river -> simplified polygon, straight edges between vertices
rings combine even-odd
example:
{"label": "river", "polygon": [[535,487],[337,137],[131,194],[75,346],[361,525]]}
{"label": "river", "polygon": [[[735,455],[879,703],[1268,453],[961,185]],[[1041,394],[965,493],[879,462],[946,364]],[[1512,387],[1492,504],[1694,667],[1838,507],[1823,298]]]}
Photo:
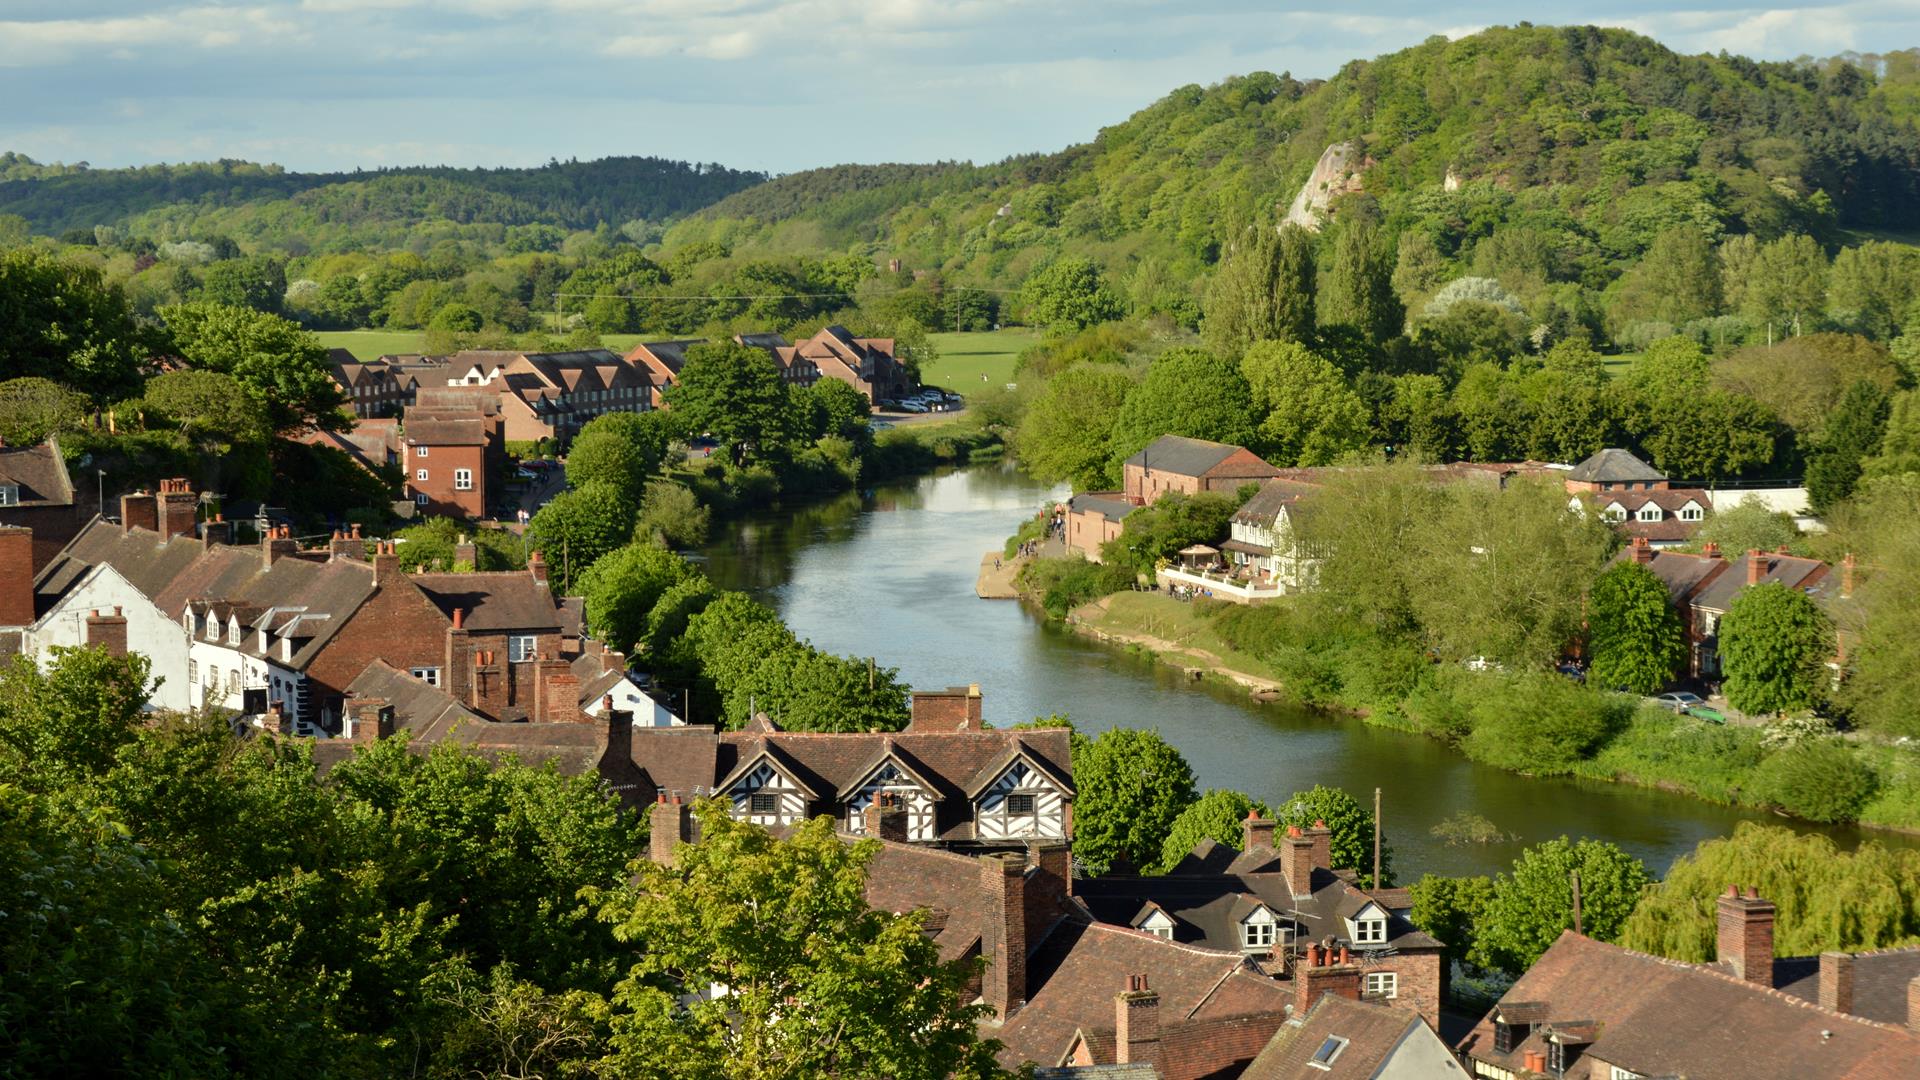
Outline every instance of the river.
{"label": "river", "polygon": [[[1475,764],[1435,741],[1284,703],[1260,704],[1230,687],[1186,681],[1177,670],[1068,633],[1012,601],[979,600],[973,590],[980,554],[995,547],[1040,506],[1064,495],[1005,465],[957,470],[797,509],[775,510],[726,523],[703,551],[707,571],[718,586],[747,592],[778,610],[794,632],[835,653],[875,657],[915,687],[981,684],[987,721],[1002,726],[1063,712],[1088,735],[1116,727],[1154,727],[1186,756],[1203,788],[1235,788],[1270,804],[1318,782],[1343,788],[1364,799],[1383,787],[1385,832],[1403,882],[1425,871],[1451,875],[1503,871],[1525,845],[1562,835],[1606,839],[1632,852],[1658,874],[1702,840],[1726,834],[1742,819],[1782,820],[1653,790],[1585,781],[1529,779]],[[1515,839],[1491,845],[1448,846],[1430,835],[1432,825],[1464,810],[1482,815]],[[1827,832],[1846,848],[1859,842],[1859,830],[1834,829]]]}

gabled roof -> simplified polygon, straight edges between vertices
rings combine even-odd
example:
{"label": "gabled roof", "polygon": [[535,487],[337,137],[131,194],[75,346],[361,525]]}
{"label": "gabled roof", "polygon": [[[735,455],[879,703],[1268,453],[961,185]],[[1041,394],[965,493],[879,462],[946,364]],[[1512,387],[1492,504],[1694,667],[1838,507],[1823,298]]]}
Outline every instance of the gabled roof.
{"label": "gabled roof", "polygon": [[1574,467],[1566,476],[1568,481],[1600,483],[1653,482],[1667,479],[1666,475],[1624,449],[1610,448],[1598,451]]}
{"label": "gabled roof", "polygon": [[1068,503],[1070,511],[1077,513],[1087,512],[1096,513],[1110,520],[1121,520],[1137,508],[1121,492],[1085,492],[1073,495]]}
{"label": "gabled roof", "polygon": [[[1872,1021],[1898,1026],[1908,1023],[1907,985],[1920,975],[1920,946],[1852,954],[1853,989],[1851,1014]],[[1819,961],[1817,957],[1775,959],[1775,985],[1782,992],[1807,1001],[1817,1002],[1819,998]]]}
{"label": "gabled roof", "polygon": [[1233,516],[1232,521],[1251,525],[1270,526],[1283,509],[1291,509],[1307,494],[1314,490],[1314,485],[1282,478],[1276,478],[1267,481],[1255,495],[1244,504]]}
{"label": "gabled roof", "polygon": [[411,575],[411,580],[450,620],[455,609],[465,610],[464,628],[476,632],[520,631],[532,633],[559,631],[562,627],[562,613],[548,585],[537,580],[524,571],[469,573],[420,573]]}
{"label": "gabled roof", "polygon": [[[1830,567],[1822,561],[1775,553],[1761,553],[1766,569],[1759,583],[1778,582],[1788,587],[1817,596],[1829,576]],[[1728,611],[1740,592],[1749,587],[1748,554],[1740,554],[1729,559],[1727,569],[1717,576],[1694,596],[1692,604],[1713,611]]]}
{"label": "gabled roof", "polygon": [[923,908],[928,912],[923,928],[931,933],[945,961],[959,958],[981,947],[987,911],[980,890],[980,863],[971,857],[924,846],[890,841],[874,841],[880,846],[867,866],[866,894],[869,905],[879,910],[900,913]]}
{"label": "gabled roof", "polygon": [[741,754],[739,764],[713,786],[716,793],[725,791],[765,763],[790,781],[811,799],[821,799],[823,792],[808,782],[803,773],[778,747],[763,742],[758,746]]}
{"label": "gabled roof", "polygon": [[439,446],[485,446],[490,440],[491,428],[487,420],[478,416],[463,418],[420,418],[409,416],[404,423],[404,437],[407,443],[414,445]]}
{"label": "gabled roof", "polygon": [[1125,988],[1129,976],[1148,972],[1152,988],[1159,996],[1162,1027],[1184,1021],[1266,1013],[1278,1017],[1293,998],[1290,989],[1257,973],[1240,954],[1172,943],[1140,931],[1064,918],[1033,947],[1027,965],[1029,1000],[1006,1020],[995,1034],[1006,1046],[999,1059],[1010,1068],[1026,1060],[1057,1064],[1078,1032],[1113,1028],[1115,995]]}
{"label": "gabled roof", "polygon": [[975,799],[1018,761],[1024,761],[1069,794],[1075,790],[1070,779],[1054,771],[1045,759],[1029,751],[1023,741],[1017,740],[1010,742],[1005,750],[984,765],[971,779],[962,790],[969,800]]}
{"label": "gabled roof", "polygon": [[[1173,435],[1163,435],[1137,454],[1127,458],[1124,464],[1149,468],[1155,471],[1194,477],[1203,477],[1235,454],[1246,452],[1244,447]],[[1277,476],[1280,471],[1261,460],[1261,469],[1253,470],[1257,475]]]}
{"label": "gabled roof", "polygon": [[486,719],[462,705],[445,691],[422,682],[376,658],[346,687],[349,699],[382,699],[394,709],[395,731],[410,731],[415,741],[425,743],[442,739],[455,725],[465,723],[486,724]]}
{"label": "gabled roof", "polygon": [[70,476],[56,438],[50,438],[38,445],[27,447],[0,446],[0,484],[18,487],[18,507],[73,506],[74,496]]}
{"label": "gabled roof", "polygon": [[[1379,1004],[1355,1001],[1332,994],[1324,994],[1303,1017],[1289,1019],[1243,1074],[1245,1080],[1370,1080],[1405,1041],[1420,1037],[1426,1022],[1416,1013]],[[1331,1038],[1342,1041],[1330,1063],[1315,1063],[1315,1057]],[[1446,1051],[1438,1036],[1427,1027],[1423,1037],[1431,1041],[1442,1056]]]}
{"label": "gabled roof", "polygon": [[[1076,893],[1094,917],[1105,923],[1126,926],[1146,901],[1158,904],[1177,920],[1176,940],[1224,950],[1240,948],[1239,923],[1258,902],[1283,920],[1298,921],[1302,938],[1346,937],[1344,922],[1373,902],[1367,895],[1330,871],[1316,868],[1311,878],[1312,894],[1296,899],[1284,873],[1173,873],[1162,876],[1105,875],[1076,882]],[[1384,947],[1400,951],[1441,948],[1439,942],[1387,910],[1387,940]],[[1355,947],[1363,954],[1375,946]]]}
{"label": "gabled roof", "polygon": [[[1824,1080],[1862,1080],[1910,1076],[1920,1053],[1920,1037],[1909,1031],[1824,1010],[1806,1001],[1704,967],[1648,956],[1566,931],[1508,992],[1506,998],[1534,1006],[1527,1013],[1548,1025],[1578,1021],[1598,1025],[1587,1055],[1645,1076],[1741,1077],[1756,1080],[1820,1077]],[[1545,1049],[1544,1031],[1537,1025],[1505,1055],[1494,1050],[1492,1012],[1459,1043],[1459,1049],[1476,1060],[1511,1069],[1518,1068],[1526,1052]]]}
{"label": "gabled roof", "polygon": [[841,801],[849,799],[888,762],[895,764],[908,778],[938,801],[944,798],[937,787],[916,768],[910,755],[888,738],[877,748],[867,765],[856,771],[853,778],[844,783],[835,792],[835,798]]}

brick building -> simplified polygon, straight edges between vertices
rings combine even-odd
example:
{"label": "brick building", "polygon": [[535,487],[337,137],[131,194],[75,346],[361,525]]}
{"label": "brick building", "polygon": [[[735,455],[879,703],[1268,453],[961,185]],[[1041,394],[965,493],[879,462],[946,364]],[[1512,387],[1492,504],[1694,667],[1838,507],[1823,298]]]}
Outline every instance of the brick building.
{"label": "brick building", "polygon": [[1244,484],[1261,483],[1280,475],[1281,471],[1243,447],[1166,434],[1123,462],[1123,495],[1137,506],[1151,503],[1164,494],[1175,491],[1190,495],[1202,492],[1233,493]]}
{"label": "brick building", "polygon": [[861,338],[836,323],[799,342],[789,345],[780,335],[767,333],[736,336],[735,341],[763,349],[771,354],[784,377],[790,384],[806,387],[826,377],[847,383],[875,405],[911,394],[915,385],[907,366],[896,358],[894,338]]}
{"label": "brick building", "polygon": [[625,355],[625,360],[643,369],[650,380],[650,401],[653,408],[665,407],[664,392],[677,383],[687,348],[703,343],[703,339],[681,339],[639,343]]}
{"label": "brick building", "polygon": [[420,513],[480,520],[488,515],[491,478],[504,464],[504,444],[501,420],[475,411],[463,415],[450,412],[424,413],[416,407],[408,409],[401,431],[401,466],[405,472],[405,496],[414,502]]}
{"label": "brick building", "polygon": [[[0,526],[32,530],[31,571],[45,566],[91,517],[91,491],[84,503],[74,487],[56,438],[51,439],[32,447],[12,447],[0,442]],[[25,564],[20,564],[21,572],[27,572]]]}
{"label": "brick building", "polygon": [[523,353],[493,350],[468,350],[448,357],[450,386],[485,387],[496,393],[504,440],[509,442],[566,441],[591,419],[610,412],[643,412],[654,408],[654,387],[646,367],[605,349],[556,353]]}
{"label": "brick building", "polygon": [[385,356],[371,362],[361,362],[346,349],[331,349],[331,377],[352,407],[357,419],[393,418],[415,402],[419,389],[446,385],[450,376],[450,366],[445,359],[415,355]]}
{"label": "brick building", "polygon": [[1074,495],[1068,502],[1064,520],[1063,541],[1068,550],[1095,562],[1101,561],[1100,548],[1107,542],[1122,535],[1125,517],[1137,507],[1120,492],[1087,492]]}
{"label": "brick building", "polygon": [[1656,548],[1682,545],[1692,537],[1713,507],[1710,492],[1695,488],[1674,488],[1667,476],[1623,449],[1603,449],[1566,472],[1563,482],[1574,510],[1591,510],[1629,538],[1643,538]]}
{"label": "brick building", "polygon": [[1718,634],[1720,622],[1739,595],[1751,586],[1774,581],[1803,592],[1822,603],[1851,593],[1853,567],[1850,555],[1836,575],[1830,564],[1777,551],[1771,553],[1755,550],[1733,559],[1722,556],[1716,544],[1708,543],[1700,554],[1660,550],[1644,538],[1636,537],[1616,559],[1630,559],[1647,567],[1667,586],[1671,602],[1681,619],[1689,646],[1686,676],[1714,680],[1721,675]]}
{"label": "brick building", "polygon": [[1498,1079],[1531,1074],[1612,1080],[1673,1076],[1863,1080],[1913,1076],[1920,1050],[1920,950],[1857,955],[1837,953],[1799,960],[1774,958],[1774,906],[1751,890],[1731,888],[1716,900],[1716,962],[1692,964],[1649,956],[1566,931],[1456,1047],[1474,1075]]}
{"label": "brick building", "polygon": [[1295,1012],[1242,1075],[1243,1080],[1442,1080],[1466,1077],[1465,1070],[1433,1028],[1419,1017],[1327,992],[1305,1014]]}

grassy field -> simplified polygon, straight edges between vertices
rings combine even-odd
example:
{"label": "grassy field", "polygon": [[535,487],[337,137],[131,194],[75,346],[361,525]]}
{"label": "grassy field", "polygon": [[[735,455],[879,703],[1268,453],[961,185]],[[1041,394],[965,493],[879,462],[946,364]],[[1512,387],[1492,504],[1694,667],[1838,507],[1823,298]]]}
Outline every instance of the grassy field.
{"label": "grassy field", "polygon": [[[1162,592],[1120,592],[1077,609],[1074,614],[1081,622],[1106,633],[1137,640],[1176,665],[1212,668],[1224,668],[1277,682],[1276,674],[1266,662],[1235,649],[1215,633],[1210,620],[1199,617],[1194,603],[1178,601]],[[1158,647],[1140,639],[1150,638],[1175,648]]]}
{"label": "grassy field", "polygon": [[369,361],[384,355],[410,354],[420,352],[424,334],[416,331],[354,330],[350,331],[322,331],[315,334],[327,348],[346,348],[362,361]]}
{"label": "grassy field", "polygon": [[1037,332],[1025,329],[1010,329],[990,332],[935,333],[929,336],[940,354],[938,360],[921,372],[924,381],[966,394],[986,385],[1001,385],[1012,381],[1014,366],[1019,352],[1041,339]]}

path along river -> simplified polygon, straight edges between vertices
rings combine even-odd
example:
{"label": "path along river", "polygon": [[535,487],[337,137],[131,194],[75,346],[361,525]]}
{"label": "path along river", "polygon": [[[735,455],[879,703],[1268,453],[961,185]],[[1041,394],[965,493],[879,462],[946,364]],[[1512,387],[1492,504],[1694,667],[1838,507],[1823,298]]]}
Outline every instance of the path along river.
{"label": "path along river", "polygon": [[[1384,789],[1386,833],[1402,875],[1488,873],[1506,868],[1524,845],[1565,834],[1612,840],[1662,874],[1674,857],[1756,815],[1671,794],[1623,785],[1526,778],[1474,764],[1435,741],[1287,704],[1255,704],[1243,691],[1185,680],[1179,671],[1052,627],[1016,601],[981,600],[973,594],[980,554],[1001,544],[1021,520],[1063,492],[1038,483],[1011,467],[985,465],[791,510],[775,510],[726,524],[704,551],[707,571],[719,586],[748,592],[778,610],[795,632],[830,652],[875,657],[915,687],[981,684],[987,721],[1004,726],[1059,711],[1089,735],[1115,727],[1156,727],[1191,762],[1202,788],[1235,788],[1270,803],[1318,782],[1342,787],[1365,799],[1376,785]],[[1516,839],[1511,843],[1450,848],[1430,836],[1432,825],[1464,810],[1482,815]],[[1844,847],[1858,842],[1856,830],[1830,831]],[[1914,843],[1912,837],[1884,836],[1889,843]]]}

